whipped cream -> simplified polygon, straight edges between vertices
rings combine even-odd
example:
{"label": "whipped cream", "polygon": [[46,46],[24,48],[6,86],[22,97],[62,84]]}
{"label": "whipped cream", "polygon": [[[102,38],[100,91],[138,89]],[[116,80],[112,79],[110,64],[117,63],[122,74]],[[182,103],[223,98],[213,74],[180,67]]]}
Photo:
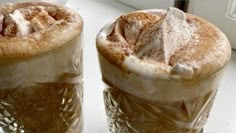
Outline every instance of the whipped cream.
{"label": "whipped cream", "polygon": [[168,10],[166,15],[159,20],[159,21],[145,29],[144,30],[141,34],[137,43],[135,47],[135,52],[139,58],[150,59],[151,59],[168,64],[171,57],[174,54],[175,50],[188,44],[188,42],[190,39],[192,35],[194,28],[195,27],[191,27],[186,21],[186,18],[185,13],[178,9],[170,7]]}
{"label": "whipped cream", "polygon": [[[40,6],[35,6],[24,8],[20,8],[8,13],[0,13],[0,31],[2,32],[3,36],[8,36],[12,37],[17,36],[24,36],[29,35],[29,34],[34,32],[38,32],[53,26],[54,25],[60,24],[63,20],[63,19],[58,20],[54,19],[58,16],[60,16],[56,14],[58,13],[55,8],[54,10],[53,7],[45,7],[38,5]],[[50,15],[49,13],[50,11]]]}
{"label": "whipped cream", "polygon": [[154,10],[156,9],[138,11],[127,14],[120,17],[113,22],[106,25],[100,32],[97,37],[97,46],[98,50],[108,61],[122,69],[146,77],[168,79],[200,79],[209,76],[209,74],[215,73],[223,67],[229,59],[230,55],[230,46],[227,38],[219,29],[207,21],[191,14],[187,14],[175,8],[170,7],[168,10]]}
{"label": "whipped cream", "polygon": [[[185,78],[191,78],[193,74],[193,70],[192,66],[181,62],[181,65],[177,62],[173,64],[169,63],[171,58],[177,50],[187,45],[194,44],[188,42],[193,40],[193,33],[195,32],[196,28],[194,24],[188,24],[187,19],[185,13],[180,10],[176,8],[170,7],[166,13],[156,15],[143,12],[137,12],[126,15],[121,17],[117,19],[113,26],[113,30],[108,34],[107,39],[114,42],[119,42],[118,46],[122,43],[121,50],[127,54],[131,56],[136,56],[131,58],[127,57],[126,59],[130,61],[130,60],[141,60],[146,62],[146,67],[142,68],[139,68],[140,65],[136,65],[137,69],[142,70],[149,68],[153,69],[153,65],[163,66],[159,69],[167,68],[163,71],[166,71],[177,77],[181,76]],[[128,61],[124,61],[124,66],[130,67],[130,63]],[[172,71],[170,67],[173,69]]]}
{"label": "whipped cream", "polygon": [[34,17],[31,22],[32,26],[35,32],[36,31],[40,31],[50,26],[51,25],[55,24],[56,20],[47,13],[47,12],[43,10],[40,12],[35,16]]}
{"label": "whipped cream", "polygon": [[10,13],[10,16],[14,21],[16,23],[18,31],[17,29],[17,36],[23,36],[27,35],[32,32],[32,28],[29,21],[27,21],[19,10],[15,10],[11,15]]}

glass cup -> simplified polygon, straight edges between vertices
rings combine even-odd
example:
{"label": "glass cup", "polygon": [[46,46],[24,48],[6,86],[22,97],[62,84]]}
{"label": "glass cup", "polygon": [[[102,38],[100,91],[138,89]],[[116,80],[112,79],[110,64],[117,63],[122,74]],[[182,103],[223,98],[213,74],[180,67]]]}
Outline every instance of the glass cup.
{"label": "glass cup", "polygon": [[[206,68],[195,70],[202,74],[187,79],[175,77],[172,72],[162,72],[167,67],[162,67],[162,64],[155,65],[146,65],[146,62],[132,54],[127,54],[129,50],[126,42],[123,47],[120,41],[123,37],[118,36],[109,40],[107,39],[111,38],[111,34],[118,34],[125,35],[125,29],[118,30],[117,26],[126,27],[121,23],[115,22],[107,23],[98,34],[96,40],[98,54],[103,81],[106,85],[106,89],[104,91],[104,100],[106,112],[108,118],[109,132],[114,133],[196,133],[201,133],[209,115],[212,106],[225,68],[230,58],[231,51],[229,42],[228,41],[224,34],[215,27],[198,17],[191,15],[187,15],[187,18],[195,19],[196,20],[204,25],[201,30],[209,29],[217,36],[221,36],[222,42],[208,42],[209,45],[222,45],[215,53],[223,55],[218,58],[211,58],[211,64],[201,66]],[[146,10],[137,12],[144,12],[159,16],[164,16],[165,11],[161,10]],[[220,60],[221,61],[218,66],[214,63]],[[222,54],[217,52],[222,50]],[[126,21],[120,21],[124,23]]]}
{"label": "glass cup", "polygon": [[[26,20],[20,22],[23,23],[27,20],[35,27],[30,33],[23,35],[18,32],[10,32],[13,34],[7,34],[6,27],[1,33],[0,38],[1,42],[0,46],[2,50],[0,53],[0,133],[10,133],[14,132],[21,133],[75,133],[81,133],[83,123],[82,114],[83,92],[82,69],[83,71],[82,55],[82,36],[83,22],[81,17],[74,11],[70,9],[56,5],[47,3],[18,3],[10,5],[3,5],[4,9],[4,17],[7,17],[10,12],[13,17],[16,10],[21,11]],[[11,30],[10,24],[4,22],[7,27]],[[39,10],[44,5],[44,10]],[[41,17],[37,17],[37,11]],[[49,16],[47,16],[45,12],[48,12]],[[51,24],[49,21],[49,17],[52,22]],[[40,19],[42,16],[45,19]],[[24,14],[24,12],[28,13],[30,14]]]}

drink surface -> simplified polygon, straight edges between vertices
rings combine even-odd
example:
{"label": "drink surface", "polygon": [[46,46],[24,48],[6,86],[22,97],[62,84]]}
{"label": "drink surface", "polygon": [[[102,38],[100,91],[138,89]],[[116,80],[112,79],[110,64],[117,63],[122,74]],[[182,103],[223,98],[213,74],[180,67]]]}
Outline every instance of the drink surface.
{"label": "drink surface", "polygon": [[[147,10],[135,12],[122,16],[112,23],[107,24],[99,33],[97,37],[97,47],[100,54],[104,56],[108,55],[107,60],[117,66],[125,70],[130,71],[139,75],[159,78],[188,79],[200,79],[208,76],[218,71],[226,64],[230,57],[231,49],[227,38],[220,30],[209,22],[193,15],[183,13],[183,12],[174,8],[171,8],[167,10]],[[136,72],[137,69],[141,71]]]}
{"label": "drink surface", "polygon": [[5,4],[0,7],[0,34],[0,48],[2,49],[0,52],[0,63],[6,60],[14,59],[13,60],[25,58],[47,52],[51,51],[61,46],[66,42],[70,41],[78,35],[82,30],[83,22],[79,14],[74,11],[74,10],[61,6],[50,3],[42,2],[30,2],[28,3],[23,3]]}

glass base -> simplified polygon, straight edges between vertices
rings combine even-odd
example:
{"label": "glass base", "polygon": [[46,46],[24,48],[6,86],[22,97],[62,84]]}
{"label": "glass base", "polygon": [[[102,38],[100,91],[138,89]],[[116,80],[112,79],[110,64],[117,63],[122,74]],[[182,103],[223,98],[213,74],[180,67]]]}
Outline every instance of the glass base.
{"label": "glass base", "polygon": [[192,110],[190,105],[192,105],[192,101],[183,102],[181,101],[176,101],[169,103],[164,103],[159,102],[151,103],[149,102],[124,92],[118,89],[111,88],[104,90],[104,100],[106,109],[106,113],[108,117],[109,131],[111,133],[166,133],[170,132],[183,133],[204,133],[202,128],[207,119],[208,113],[209,115],[209,110],[205,110],[200,114],[202,119],[195,120],[196,116],[201,108],[206,103],[208,109],[212,104],[212,102],[206,102],[209,98],[210,100],[215,99],[209,95],[211,95],[210,93],[199,100],[194,102],[196,106],[194,109],[199,109],[190,114],[188,110]]}

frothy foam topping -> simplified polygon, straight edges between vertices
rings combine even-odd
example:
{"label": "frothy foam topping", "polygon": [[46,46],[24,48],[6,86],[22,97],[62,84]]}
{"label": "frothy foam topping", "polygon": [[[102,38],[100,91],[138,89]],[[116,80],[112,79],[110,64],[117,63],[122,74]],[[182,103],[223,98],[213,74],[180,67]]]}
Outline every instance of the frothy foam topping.
{"label": "frothy foam topping", "polygon": [[6,61],[11,60],[15,60],[29,57],[43,53],[48,52],[68,43],[75,38],[79,36],[82,31],[83,27],[83,22],[81,17],[77,12],[66,7],[45,2],[27,2],[25,3],[18,3],[1,5],[0,8],[0,63]]}
{"label": "frothy foam topping", "polygon": [[[9,14],[10,18],[8,18],[14,20],[11,22],[14,22],[7,25],[7,26],[12,24],[16,24],[17,28],[17,32],[16,35],[19,36],[23,36],[27,35],[32,32],[32,29],[30,21],[27,21],[19,10],[15,10],[12,14]],[[7,30],[4,30],[4,35],[8,35],[8,34]],[[13,30],[15,29],[10,29],[10,31]]]}
{"label": "frothy foam topping", "polygon": [[[190,25],[186,22],[186,18],[185,13],[180,10],[176,8],[170,7],[165,15],[161,17],[157,17],[149,14],[143,13],[134,13],[126,16],[122,16],[117,20],[113,31],[108,37],[109,40],[122,42],[127,45],[131,49],[131,53],[135,55],[139,58],[145,60],[152,60],[163,63],[169,65],[170,57],[174,54],[175,50],[180,48],[184,46],[184,45],[188,45],[189,40],[190,40],[195,29],[194,25]],[[185,77],[191,77],[193,73],[192,72],[192,68],[185,64],[181,65],[177,64],[173,69],[173,73],[181,75]]]}
{"label": "frothy foam topping", "polygon": [[196,16],[190,14],[186,14],[178,9],[170,7],[168,10],[145,10],[131,13],[121,16],[114,22],[105,26],[97,36],[97,46],[98,50],[107,60],[121,68],[143,76],[167,78],[189,79],[194,78],[201,78],[216,72],[226,64],[230,57],[230,45],[225,35],[216,27],[210,23]]}
{"label": "frothy foam topping", "polygon": [[174,54],[175,50],[187,44],[192,35],[194,27],[191,27],[186,21],[186,17],[184,13],[184,12],[175,8],[169,8],[166,15],[163,17],[158,21],[152,25],[142,31],[138,40],[136,44],[135,45],[135,54],[140,58],[147,59],[151,59],[155,60],[159,62],[164,62],[167,64],[169,64],[170,57]]}
{"label": "frothy foam topping", "polygon": [[17,36],[25,36],[31,33],[38,32],[40,31],[54,26],[54,25],[62,23],[62,21],[65,21],[63,17],[63,12],[61,12],[55,7],[50,6],[46,7],[42,6],[43,5],[40,5],[36,6],[30,6],[22,8],[19,8],[9,12],[3,10],[0,14],[0,27],[1,35],[4,36],[8,36],[12,37]]}
{"label": "frothy foam topping", "polygon": [[143,13],[136,13],[130,14],[126,16],[122,16],[117,20],[113,32],[107,37],[112,41],[118,41],[123,43],[127,43],[132,50],[135,55],[142,59],[148,60],[150,59],[168,64],[171,57],[174,54],[175,50],[188,44],[188,40],[189,41],[195,28],[193,25],[189,25],[186,21],[185,13],[178,9],[170,7],[167,12],[163,17],[159,18],[155,16],[149,14]]}

